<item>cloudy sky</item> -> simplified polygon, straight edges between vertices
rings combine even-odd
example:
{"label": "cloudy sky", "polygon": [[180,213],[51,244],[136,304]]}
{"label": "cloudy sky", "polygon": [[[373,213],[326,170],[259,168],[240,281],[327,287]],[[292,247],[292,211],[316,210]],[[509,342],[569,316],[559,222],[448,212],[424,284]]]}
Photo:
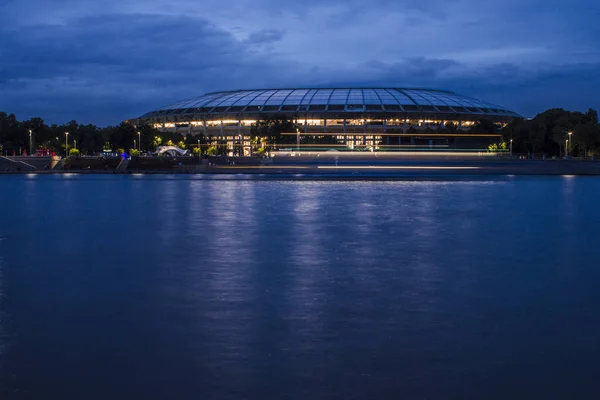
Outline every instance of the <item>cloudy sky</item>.
{"label": "cloudy sky", "polygon": [[301,1],[261,0],[0,0],[0,110],[14,113],[20,118],[39,116],[54,124],[75,119],[82,123],[113,124],[178,100],[193,97],[208,91],[247,88],[319,86],[381,86],[437,88],[452,90],[505,106],[528,117],[551,107],[585,110],[590,107],[600,109],[600,4],[597,0],[512,0],[494,1],[468,0],[305,0]]}

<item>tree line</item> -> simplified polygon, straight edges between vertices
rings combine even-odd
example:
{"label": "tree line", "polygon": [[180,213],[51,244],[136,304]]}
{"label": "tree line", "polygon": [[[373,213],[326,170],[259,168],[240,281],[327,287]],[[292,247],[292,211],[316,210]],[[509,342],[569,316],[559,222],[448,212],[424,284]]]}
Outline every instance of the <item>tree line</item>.
{"label": "tree line", "polygon": [[47,125],[42,118],[32,118],[28,120],[20,121],[12,114],[0,112],[0,154],[7,155],[30,153],[30,149],[44,149],[64,156],[67,145],[69,150],[78,149],[77,154],[92,155],[103,151],[122,152],[132,152],[135,148],[144,151],[154,151],[159,145],[171,145],[191,149],[198,148],[198,140],[204,153],[214,141],[212,137],[208,138],[201,136],[183,135],[177,132],[162,132],[149,125],[135,126],[129,123],[125,122],[115,126],[101,127],[91,124],[80,124],[74,121],[59,125],[55,124]]}
{"label": "tree line", "polygon": [[533,154],[551,156],[565,156],[567,148],[569,154],[575,156],[600,156],[600,127],[598,119],[598,113],[591,108],[586,113],[569,111],[562,109],[550,109],[531,119],[515,119],[502,130],[504,140],[508,141],[513,140],[513,152],[523,154]]}

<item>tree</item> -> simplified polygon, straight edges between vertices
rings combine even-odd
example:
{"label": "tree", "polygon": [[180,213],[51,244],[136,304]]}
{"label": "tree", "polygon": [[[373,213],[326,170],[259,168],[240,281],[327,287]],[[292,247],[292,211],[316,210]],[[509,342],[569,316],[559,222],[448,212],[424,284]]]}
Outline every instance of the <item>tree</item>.
{"label": "tree", "polygon": [[496,133],[498,130],[498,126],[493,122],[487,119],[483,119],[478,121],[469,129],[470,134],[471,133],[487,134]]}
{"label": "tree", "polygon": [[572,131],[572,143],[571,148],[576,155],[586,153],[590,154],[600,148],[600,144],[598,140],[598,119],[596,110],[589,109],[586,113],[567,111],[563,109],[549,109],[530,120],[516,119],[505,127],[502,132],[505,140],[513,139],[513,149],[517,152],[542,153],[551,156],[556,156],[564,153],[566,141],[569,137],[568,133]]}
{"label": "tree", "polygon": [[293,121],[285,117],[279,118],[264,117],[256,121],[256,122],[251,128],[251,140],[259,138],[264,138],[267,145],[284,144],[294,144],[297,138],[293,135],[282,135],[282,133],[295,133],[297,128]]}
{"label": "tree", "polygon": [[595,150],[600,149],[600,128],[597,123],[587,122],[588,123],[583,123],[576,126],[573,131],[572,138],[573,144],[578,156],[584,156],[591,152],[595,153]]}
{"label": "tree", "polygon": [[218,153],[217,147],[215,146],[210,146],[207,150],[207,154],[211,156],[216,156]]}

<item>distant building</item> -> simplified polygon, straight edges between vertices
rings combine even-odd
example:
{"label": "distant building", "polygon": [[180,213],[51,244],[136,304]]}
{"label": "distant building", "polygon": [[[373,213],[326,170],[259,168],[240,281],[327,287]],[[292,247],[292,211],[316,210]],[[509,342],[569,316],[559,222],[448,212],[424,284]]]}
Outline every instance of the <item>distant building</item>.
{"label": "distant building", "polygon": [[[162,131],[171,131],[195,135],[200,134],[224,140],[231,149],[236,143],[249,148],[251,127],[256,121],[268,118],[287,119],[295,123],[298,131],[287,134],[322,138],[331,136],[341,145],[351,149],[360,147],[396,149],[413,146],[458,148],[465,143],[479,145],[483,142],[466,135],[470,128],[479,121],[487,120],[501,127],[520,115],[503,107],[447,91],[422,89],[386,88],[299,88],[295,89],[277,89],[243,90],[208,93],[196,98],[179,102],[157,109],[131,121],[135,124],[147,123]],[[497,139],[499,135],[489,132],[475,137]]]}

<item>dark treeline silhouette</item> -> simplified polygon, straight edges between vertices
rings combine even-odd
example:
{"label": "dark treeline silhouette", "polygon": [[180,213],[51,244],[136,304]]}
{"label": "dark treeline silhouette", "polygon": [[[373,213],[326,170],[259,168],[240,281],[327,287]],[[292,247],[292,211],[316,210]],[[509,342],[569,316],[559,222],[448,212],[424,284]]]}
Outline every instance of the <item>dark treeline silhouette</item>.
{"label": "dark treeline silhouette", "polygon": [[[147,124],[137,128],[131,124],[124,122],[116,126],[100,127],[91,124],[85,125],[72,121],[66,124],[56,125],[57,124],[47,125],[42,118],[32,118],[21,122],[12,114],[0,112],[0,155],[19,155],[30,152],[30,144],[32,149],[46,149],[57,154],[64,155],[66,142],[70,150],[76,146],[82,155],[93,155],[105,150],[116,151],[120,149],[127,151],[138,147],[144,150],[154,150],[157,145],[165,145],[169,144],[192,148],[197,147],[198,139],[206,147],[207,140],[203,137],[194,136],[171,132],[161,132]],[[32,132],[30,141],[30,131]],[[141,139],[141,144],[137,142]]]}
{"label": "dark treeline silhouette", "polygon": [[523,154],[533,154],[551,156],[564,156],[567,146],[567,141],[571,136],[571,142],[568,146],[570,155],[577,156],[600,156],[600,126],[598,122],[598,115],[596,111],[590,108],[586,113],[568,111],[561,109],[550,109],[529,120],[517,119],[506,126],[502,131],[503,136],[506,141],[513,140],[513,152]]}
{"label": "dark treeline silhouette", "polygon": [[[132,124],[122,123],[116,126],[100,127],[91,124],[85,125],[72,121],[66,124],[56,125],[47,125],[41,117],[23,121],[18,121],[14,115],[0,112],[0,144],[3,154],[21,154],[25,152],[29,153],[30,145],[34,149],[44,148],[59,154],[64,154],[66,142],[70,149],[76,145],[82,154],[95,154],[105,149],[116,150],[120,148],[129,149],[134,147],[134,141],[138,140],[137,130]],[[143,126],[139,128],[142,148],[149,148],[157,131],[149,126]],[[32,134],[30,142],[30,130]]]}

